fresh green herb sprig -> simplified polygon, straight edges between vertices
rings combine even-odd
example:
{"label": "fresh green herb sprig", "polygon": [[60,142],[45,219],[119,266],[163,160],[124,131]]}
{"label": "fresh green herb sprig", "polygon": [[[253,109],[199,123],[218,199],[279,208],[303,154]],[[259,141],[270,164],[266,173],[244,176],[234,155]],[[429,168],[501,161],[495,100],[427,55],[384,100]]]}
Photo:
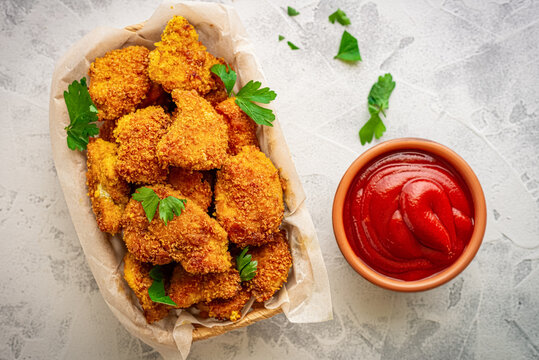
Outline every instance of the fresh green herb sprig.
{"label": "fresh green herb sprig", "polygon": [[363,144],[372,142],[373,136],[378,140],[386,130],[386,128],[380,116],[380,112],[386,117],[385,110],[388,109],[390,96],[396,85],[390,73],[386,73],[384,76],[380,76],[377,81],[372,87],[369,93],[368,100],[368,109],[371,116],[370,118],[359,131],[359,135],[362,146]]}
{"label": "fresh green herb sprig", "polygon": [[256,274],[258,262],[256,260],[252,261],[252,255],[247,253],[249,248],[247,247],[243,249],[240,255],[236,257],[237,268],[240,274],[241,281],[248,281],[254,278]]}
{"label": "fresh green herb sprig", "polygon": [[346,61],[353,62],[361,61],[362,60],[359,49],[357,39],[352,35],[345,30],[343,33],[338,53],[334,58],[339,59]]}
{"label": "fresh green herb sprig", "polygon": [[148,294],[150,298],[153,302],[160,303],[173,306],[178,306],[168,295],[167,297],[164,286],[164,276],[162,272],[161,266],[157,265],[151,269],[149,274],[153,281],[152,284],[148,290]]}
{"label": "fresh green herb sprig", "polygon": [[299,15],[300,13],[295,9],[289,6],[287,8],[287,14],[292,17],[295,16]]}
{"label": "fresh green herb sprig", "polygon": [[259,103],[268,104],[277,97],[276,93],[267,87],[261,88],[261,82],[251,80],[236,94],[232,91],[237,77],[235,72],[230,68],[222,64],[217,64],[211,67],[212,72],[221,78],[224,83],[227,90],[230,88],[229,96],[235,96],[235,102],[254,122],[261,125],[272,126],[272,122],[275,120],[275,116],[272,110],[260,106],[255,103]]}
{"label": "fresh green herb sprig", "polygon": [[82,151],[86,149],[90,138],[99,134],[99,130],[96,124],[98,111],[89,94],[86,82],[86,78],[83,77],[80,82],[76,80],[68,86],[68,90],[64,92],[64,97],[70,120],[70,124],[65,129],[67,132],[67,144],[70,149]]}
{"label": "fresh green herb sprig", "polygon": [[140,187],[132,194],[132,198],[137,201],[141,202],[149,223],[152,221],[158,208],[159,208],[159,216],[164,222],[167,226],[169,221],[173,219],[174,215],[179,216],[185,208],[186,199],[179,199],[172,196],[162,199],[151,189],[146,187]]}
{"label": "fresh green herb sprig", "polygon": [[286,38],[282,35],[278,35],[278,38],[279,42],[285,39]]}
{"label": "fresh green herb sprig", "polygon": [[347,17],[346,13],[339,8],[333,13],[328,17],[329,21],[334,25],[335,21],[339,22],[339,23],[344,26],[352,24],[351,23],[350,19]]}
{"label": "fresh green herb sprig", "polygon": [[293,50],[297,50],[300,49],[300,48],[291,42],[289,41],[287,41],[288,46]]}

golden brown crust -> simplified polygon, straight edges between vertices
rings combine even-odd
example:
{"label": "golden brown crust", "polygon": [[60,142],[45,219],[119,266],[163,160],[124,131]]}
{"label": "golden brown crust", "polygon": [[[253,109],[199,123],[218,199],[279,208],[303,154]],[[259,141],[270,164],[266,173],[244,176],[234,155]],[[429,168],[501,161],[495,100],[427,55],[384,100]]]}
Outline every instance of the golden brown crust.
{"label": "golden brown crust", "polygon": [[253,247],[248,250],[252,257],[252,261],[258,261],[256,275],[252,280],[245,283],[247,287],[255,298],[257,302],[262,302],[271,298],[276,291],[278,291],[287,280],[289,270],[292,264],[292,258],[290,253],[285,231],[281,231],[275,237],[274,241],[259,247]]}
{"label": "golden brown crust", "polygon": [[148,323],[152,323],[166,317],[171,307],[164,304],[154,302],[149,298],[148,290],[153,282],[149,274],[152,267],[152,265],[147,263],[143,263],[137,260],[133,255],[128,252],[124,258],[124,278],[131,289],[132,289],[139,301],[143,310],[144,315]]}
{"label": "golden brown crust", "polygon": [[162,168],[157,157],[156,147],[160,139],[166,131],[171,121],[170,117],[160,106],[151,106],[126,115],[119,119],[114,135],[120,145],[118,152],[118,171],[121,176],[129,182],[134,183],[155,183],[166,181],[168,171],[166,168]]}
{"label": "golden brown crust", "polygon": [[[193,201],[167,185],[155,185],[151,187],[161,199],[171,196],[187,200],[180,216],[176,216],[166,224],[160,219],[157,211],[153,220],[149,223],[140,202],[132,199],[127,206],[122,223],[124,227],[124,240],[130,252],[136,251],[140,260],[155,263],[164,263],[155,261],[160,260],[163,253],[169,255],[173,260],[181,263],[187,272],[198,274],[205,274],[211,272],[222,272],[231,267],[231,257],[228,251],[228,245],[227,234],[219,225],[215,219],[210,218],[208,214]],[[142,256],[146,256],[147,260],[143,260]],[[148,244],[152,244],[151,248]]]}
{"label": "golden brown crust", "polygon": [[260,245],[273,240],[273,236],[277,233],[283,218],[284,212],[283,194],[278,172],[268,158],[254,146],[247,146],[237,155],[229,158],[217,175],[217,181],[215,187],[215,205],[217,218],[219,222],[228,233],[231,242],[235,243],[242,247],[249,245]]}
{"label": "golden brown crust", "polygon": [[223,272],[219,273],[211,273],[203,275],[196,275],[186,272],[181,265],[177,265],[174,269],[170,283],[168,294],[173,301],[177,304],[179,308],[186,308],[196,303],[203,301],[208,302],[217,298],[227,299],[232,297],[241,289],[241,282],[239,274],[236,269],[230,268]]}
{"label": "golden brown crust", "polygon": [[129,187],[127,183],[117,175],[117,145],[98,138],[91,138],[87,148],[87,184],[94,214],[95,214],[98,225],[101,231],[113,234],[120,232],[122,214],[129,199]]}
{"label": "golden brown crust", "polygon": [[241,317],[241,312],[243,308],[251,298],[251,292],[244,287],[233,297],[229,299],[216,299],[206,303],[198,303],[197,307],[201,312],[201,317],[213,317],[222,320],[238,321]]}
{"label": "golden brown crust", "polygon": [[169,174],[168,183],[175,189],[181,192],[185,196],[196,202],[203,210],[207,211],[212,201],[212,191],[210,183],[204,179],[203,173],[196,171],[187,170],[182,168],[173,167],[169,169]]}
{"label": "golden brown crust", "polygon": [[150,80],[148,74],[148,60],[149,50],[141,46],[131,46],[126,48],[114,50],[107,53],[102,58],[98,58],[90,65],[89,72],[90,83],[89,90],[90,95],[98,110],[98,115],[101,120],[114,120],[135,110],[136,106],[144,99],[150,87]]}
{"label": "golden brown crust", "polygon": [[159,159],[164,166],[176,166],[191,170],[208,170],[221,167],[226,155],[228,145],[227,126],[223,119],[208,102],[201,97],[194,91],[186,91],[176,90],[172,92],[172,97],[178,108],[173,115],[173,123],[159,142],[157,149]]}
{"label": "golden brown crust", "polygon": [[232,155],[238,154],[244,146],[252,145],[259,149],[259,143],[256,134],[257,125],[252,119],[245,114],[235,102],[235,98],[230,98],[218,104],[215,108],[217,112],[223,116],[228,126],[228,153]]}
{"label": "golden brown crust", "polygon": [[193,27],[185,18],[178,16],[174,16],[168,23],[161,37],[161,41],[155,44],[156,49],[150,52],[149,57],[149,75],[152,80],[162,85],[167,92],[171,92],[175,89],[186,90],[195,90],[201,94],[205,94],[212,90],[218,88],[210,70],[213,65],[225,62],[221,59],[218,59],[206,51],[206,47],[198,41],[198,35]]}
{"label": "golden brown crust", "polygon": [[137,108],[142,109],[151,106],[160,106],[167,110],[171,108],[172,102],[171,98],[169,93],[165,92],[161,85],[151,81],[151,85],[145,98],[138,104]]}

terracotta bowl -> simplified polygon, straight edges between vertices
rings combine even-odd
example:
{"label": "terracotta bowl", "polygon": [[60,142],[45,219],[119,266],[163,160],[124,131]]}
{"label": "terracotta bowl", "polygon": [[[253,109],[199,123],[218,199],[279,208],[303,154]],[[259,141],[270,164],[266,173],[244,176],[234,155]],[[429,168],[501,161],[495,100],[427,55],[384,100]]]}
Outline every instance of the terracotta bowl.
{"label": "terracotta bowl", "polygon": [[[332,215],[334,232],[340,250],[352,268],[370,282],[387,289],[405,292],[423,291],[437,287],[449,281],[463,271],[472,260],[480,247],[484,235],[486,224],[486,205],[482,188],[478,179],[468,164],[456,153],[443,145],[429,140],[413,138],[402,138],[384,142],[366,151],[353,162],[344,175],[337,189],[334,200]],[[470,241],[459,258],[447,268],[427,278],[411,281],[400,280],[381,274],[370,267],[360,258],[353,251],[346,236],[343,224],[343,207],[345,198],[349,188],[356,175],[372,160],[378,156],[397,150],[417,150],[429,152],[448,162],[462,177],[470,192],[474,208],[474,229]]]}

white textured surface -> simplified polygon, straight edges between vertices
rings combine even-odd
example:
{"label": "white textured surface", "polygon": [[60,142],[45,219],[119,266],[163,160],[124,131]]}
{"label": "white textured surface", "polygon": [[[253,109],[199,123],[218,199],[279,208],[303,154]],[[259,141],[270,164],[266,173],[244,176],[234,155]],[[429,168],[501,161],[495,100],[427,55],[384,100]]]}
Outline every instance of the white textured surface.
{"label": "white textured surface", "polygon": [[[479,358],[522,359],[539,358],[539,82],[539,1],[333,1],[240,1],[231,1],[245,24],[269,83],[279,95],[275,105],[298,170],[304,184],[330,276],[336,320],[320,324],[289,324],[282,315],[193,346],[192,359],[224,358],[321,358],[412,359],[419,358],[468,359]],[[105,359],[159,358],[155,352],[126,333],[106,307],[88,269],[66,209],[52,161],[48,133],[48,89],[54,63],[70,45],[99,24],[121,27],[148,19],[156,5],[150,1],[65,0],[37,1],[0,1],[0,105],[2,109],[0,200],[1,261],[0,268],[0,359],[48,358]],[[391,72],[397,83],[388,114],[386,139],[408,136],[427,137],[452,147],[473,166],[485,189],[490,221],[484,243],[475,260],[461,276],[441,288],[420,294],[399,294],[377,288],[356,275],[344,261],[335,243],[331,227],[331,204],[338,181],[352,160],[367,148],[360,145],[356,132],[367,118],[366,99],[370,86],[383,72]],[[333,60],[343,28],[329,23],[326,17],[338,7],[346,11],[353,23],[347,30],[357,37],[364,62],[352,66]],[[284,42],[276,42],[279,33],[302,48],[292,52]],[[291,19],[283,10],[290,4],[302,13]]]}

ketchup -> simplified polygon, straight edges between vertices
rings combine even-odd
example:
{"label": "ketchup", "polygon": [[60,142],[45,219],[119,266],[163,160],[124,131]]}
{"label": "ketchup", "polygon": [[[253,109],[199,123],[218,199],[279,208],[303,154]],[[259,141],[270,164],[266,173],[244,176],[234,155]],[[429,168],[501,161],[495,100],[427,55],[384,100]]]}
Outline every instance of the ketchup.
{"label": "ketchup", "polygon": [[474,225],[474,210],[469,190],[460,176],[451,165],[434,155],[426,152],[414,150],[404,150],[382,155],[369,163],[363,169],[353,180],[344,202],[343,218],[346,235],[355,254],[379,273],[402,280],[418,280],[437,273],[452,264],[460,255],[470,240]]}

